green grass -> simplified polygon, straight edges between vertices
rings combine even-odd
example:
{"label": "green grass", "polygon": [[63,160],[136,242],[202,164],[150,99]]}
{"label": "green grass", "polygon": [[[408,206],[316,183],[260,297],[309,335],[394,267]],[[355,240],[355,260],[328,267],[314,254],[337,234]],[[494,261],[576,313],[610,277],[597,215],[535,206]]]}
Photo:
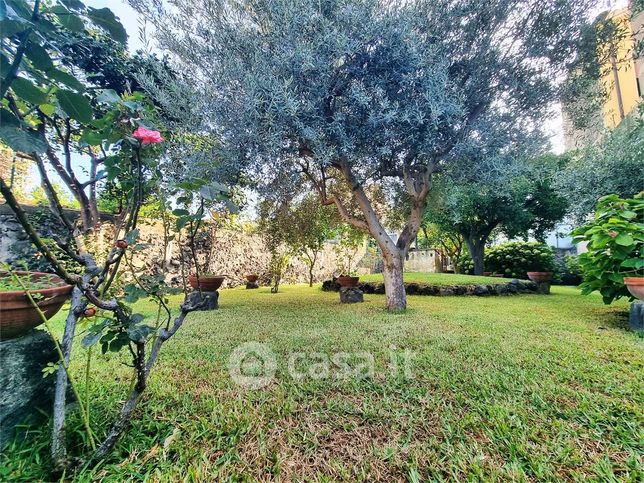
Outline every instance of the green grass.
{"label": "green grass", "polygon": [[[605,307],[598,296],[581,296],[576,289],[555,287],[551,296],[475,297],[409,297],[409,311],[394,316],[383,311],[384,296],[366,295],[364,304],[339,305],[338,294],[321,292],[318,287],[284,286],[280,294],[270,294],[267,288],[222,290],[218,312],[192,314],[176,337],[166,345],[132,426],[106,463],[74,474],[77,481],[136,481],[307,480],[423,481],[432,480],[559,480],[642,481],[644,340],[624,329],[626,303]],[[366,351],[375,357],[375,376],[294,380],[287,369],[288,355],[299,351],[326,354]],[[115,414],[130,376],[125,353],[96,361],[92,389],[92,422],[99,433]],[[278,367],[275,380],[264,389],[253,391],[236,387],[227,372],[227,361],[234,348],[247,341],[263,342],[277,355]],[[47,430],[35,430],[27,443],[12,446],[0,460],[2,479],[38,480],[47,477]],[[412,379],[388,369],[392,347],[398,356],[406,349],[412,352]],[[77,416],[70,419],[69,438],[72,451],[78,452],[81,426]],[[85,357],[80,347],[77,359]]]}
{"label": "green grass", "polygon": [[[456,285],[479,284],[493,284],[506,283],[511,280],[508,279],[493,277],[466,275],[458,274],[440,273],[406,272],[404,275],[404,281],[408,282],[423,283],[431,285]],[[369,274],[360,276],[360,280],[366,282],[383,282],[383,274]]]}

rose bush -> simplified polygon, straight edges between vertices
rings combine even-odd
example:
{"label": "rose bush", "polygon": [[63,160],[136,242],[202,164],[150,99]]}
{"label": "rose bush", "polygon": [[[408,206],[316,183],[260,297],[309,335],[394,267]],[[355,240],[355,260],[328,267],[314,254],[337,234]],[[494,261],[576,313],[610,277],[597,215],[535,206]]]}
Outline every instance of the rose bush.
{"label": "rose bush", "polygon": [[134,138],[140,141],[143,146],[160,143],[164,141],[164,140],[159,131],[148,129],[143,126],[140,126],[134,131],[133,136]]}

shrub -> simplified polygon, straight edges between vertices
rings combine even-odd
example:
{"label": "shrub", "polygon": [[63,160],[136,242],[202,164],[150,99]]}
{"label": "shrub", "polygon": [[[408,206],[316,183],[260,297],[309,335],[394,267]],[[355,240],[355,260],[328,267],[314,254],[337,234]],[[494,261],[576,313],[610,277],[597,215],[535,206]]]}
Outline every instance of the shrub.
{"label": "shrub", "polygon": [[507,277],[526,279],[528,271],[555,271],[555,258],[553,249],[544,244],[536,242],[509,242],[503,244],[491,247],[487,252],[485,258],[485,269],[494,273],[502,274]]}
{"label": "shrub", "polygon": [[457,272],[461,274],[474,275],[474,264],[471,256],[467,250],[465,250],[459,259],[457,263],[458,268]]}
{"label": "shrub", "polygon": [[642,257],[642,247],[644,243],[644,224],[640,221],[644,219],[644,191],[632,198],[623,199],[614,194],[601,198],[597,204],[595,217],[593,221],[573,231],[574,243],[587,242],[587,252],[580,254],[578,258],[585,279],[581,285],[583,295],[599,290],[605,303],[609,304],[614,300],[625,296],[632,299],[624,283],[624,276],[644,276],[644,261]]}
{"label": "shrub", "polygon": [[557,258],[556,263],[555,274],[553,278],[554,283],[565,285],[572,285],[576,286],[582,283],[583,279],[581,267],[577,256],[567,256],[564,258]]}

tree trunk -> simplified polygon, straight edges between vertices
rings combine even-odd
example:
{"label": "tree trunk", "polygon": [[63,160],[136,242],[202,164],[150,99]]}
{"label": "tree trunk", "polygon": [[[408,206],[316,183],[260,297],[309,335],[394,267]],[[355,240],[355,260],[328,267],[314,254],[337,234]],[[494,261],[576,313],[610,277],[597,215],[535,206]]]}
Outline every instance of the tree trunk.
{"label": "tree trunk", "polygon": [[[56,380],[53,411],[53,417],[51,447],[51,456],[55,467],[59,469],[65,467],[67,457],[65,439],[66,400],[66,396],[68,385],[68,379],[66,370],[61,363],[56,373]],[[67,317],[61,347],[65,360],[64,364],[69,364],[72,348],[72,344],[76,326],[80,314],[84,310],[86,303],[82,297],[82,292],[78,287],[74,287],[72,293],[70,310]]]}
{"label": "tree trunk", "polygon": [[390,311],[402,311],[406,309],[406,295],[403,278],[404,257],[400,250],[395,250],[386,251],[381,247],[383,254],[384,262],[383,271],[386,299],[386,308]]}
{"label": "tree trunk", "polygon": [[483,275],[484,269],[484,258],[485,238],[481,239],[476,239],[468,237],[466,240],[470,254],[472,258],[474,265],[474,275]]}

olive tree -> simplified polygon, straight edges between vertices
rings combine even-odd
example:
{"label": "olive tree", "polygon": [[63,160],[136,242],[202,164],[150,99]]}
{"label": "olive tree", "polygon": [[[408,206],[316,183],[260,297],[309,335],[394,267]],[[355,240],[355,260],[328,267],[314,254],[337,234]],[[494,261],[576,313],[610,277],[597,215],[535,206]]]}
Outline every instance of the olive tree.
{"label": "olive tree", "polygon": [[[333,204],[346,222],[372,235],[383,254],[387,308],[399,311],[407,306],[402,274],[405,256],[418,231],[423,216],[433,174],[445,164],[451,151],[475,129],[482,115],[498,109],[518,119],[541,119],[560,92],[557,81],[574,54],[586,13],[595,0],[412,0],[400,3],[383,0],[178,0],[168,3],[151,0],[129,0],[153,24],[158,45],[169,53],[171,66],[179,74],[164,84],[142,82],[167,112],[200,130],[216,133],[221,142],[221,163],[241,166],[262,184],[304,174],[324,203]],[[408,217],[396,241],[388,233],[369,196],[371,185],[397,184],[405,190],[411,203]],[[348,201],[336,195],[332,187],[342,183],[351,195]]]}
{"label": "olive tree", "polygon": [[475,275],[483,275],[485,247],[493,233],[501,233],[509,238],[532,236],[540,240],[566,215],[568,204],[565,198],[557,192],[553,185],[553,179],[558,171],[558,157],[550,154],[530,159],[519,157],[510,164],[507,160],[495,168],[485,163],[488,169],[480,172],[470,167],[444,176],[438,183],[437,195],[431,198],[424,218],[447,231],[455,231],[461,235],[473,260]]}

